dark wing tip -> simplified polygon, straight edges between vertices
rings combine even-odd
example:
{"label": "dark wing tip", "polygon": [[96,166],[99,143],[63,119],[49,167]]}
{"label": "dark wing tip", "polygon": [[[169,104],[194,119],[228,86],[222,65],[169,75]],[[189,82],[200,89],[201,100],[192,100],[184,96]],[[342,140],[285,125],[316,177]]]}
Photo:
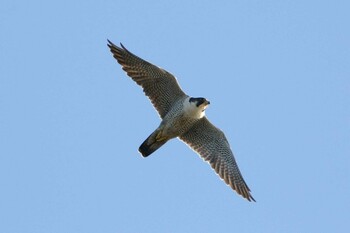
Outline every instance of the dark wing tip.
{"label": "dark wing tip", "polygon": [[249,202],[254,201],[252,202],[256,202],[256,201],[250,193],[249,194],[249,195],[245,197]]}
{"label": "dark wing tip", "polygon": [[250,191],[249,187],[245,184],[245,181],[244,184],[238,185],[234,185],[228,184],[229,186],[241,196],[246,199],[250,202],[252,201],[256,202],[256,201],[251,194]]}
{"label": "dark wing tip", "polygon": [[120,43],[121,47],[125,50],[127,51],[127,50],[122,43]]}
{"label": "dark wing tip", "polygon": [[108,39],[107,38],[108,44],[107,45],[110,49],[115,48],[120,49],[118,50],[123,50],[129,52],[123,45],[121,42],[120,44],[122,48],[122,49],[116,45]]}
{"label": "dark wing tip", "polygon": [[111,49],[126,50],[124,46],[120,43],[120,44],[122,48],[122,49],[116,45],[108,39],[107,38],[108,43],[107,46]]}
{"label": "dark wing tip", "polygon": [[246,184],[244,180],[243,182],[243,186],[241,186],[241,185],[236,188],[233,189],[240,195],[246,199],[250,202],[252,201],[256,202],[256,201],[251,194],[250,191],[249,187]]}
{"label": "dark wing tip", "polygon": [[251,194],[250,191],[249,187],[246,184],[244,180],[243,183],[244,181],[244,186],[239,190],[240,191],[236,190],[239,194],[250,202],[252,201],[256,202],[256,201]]}
{"label": "dark wing tip", "polygon": [[107,38],[108,44],[106,45],[110,48],[115,47],[117,47],[115,44],[108,39]]}
{"label": "dark wing tip", "polygon": [[252,201],[256,202],[256,200],[251,196],[249,197],[253,200]]}
{"label": "dark wing tip", "polygon": [[116,45],[108,39],[107,38],[108,43],[107,46],[109,47],[113,54],[114,54],[115,51],[122,52],[122,53],[126,53],[135,57],[142,60],[142,59],[137,56],[129,51],[129,50],[125,48],[125,47],[121,42],[120,45],[122,47],[120,47]]}

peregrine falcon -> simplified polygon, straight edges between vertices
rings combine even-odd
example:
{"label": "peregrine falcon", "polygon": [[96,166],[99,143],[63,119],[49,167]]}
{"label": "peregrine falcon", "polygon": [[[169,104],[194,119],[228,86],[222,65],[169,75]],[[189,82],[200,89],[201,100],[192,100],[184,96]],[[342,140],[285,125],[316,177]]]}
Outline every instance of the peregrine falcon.
{"label": "peregrine falcon", "polygon": [[207,99],[190,97],[183,92],[174,76],[165,70],[154,65],[144,60],[130,52],[121,44],[120,48],[108,40],[108,46],[114,57],[122,67],[122,68],[136,83],[142,87],[145,94],[150,100],[160,116],[162,120],[159,126],[139,147],[139,151],[143,157],[147,157],[171,139],[178,137],[200,155],[203,160],[207,161],[219,176],[234,190],[249,201],[255,201],[250,192],[250,190],[243,178],[234,157],[229,144],[223,132],[212,124],[205,116],[205,110],[210,103]]}

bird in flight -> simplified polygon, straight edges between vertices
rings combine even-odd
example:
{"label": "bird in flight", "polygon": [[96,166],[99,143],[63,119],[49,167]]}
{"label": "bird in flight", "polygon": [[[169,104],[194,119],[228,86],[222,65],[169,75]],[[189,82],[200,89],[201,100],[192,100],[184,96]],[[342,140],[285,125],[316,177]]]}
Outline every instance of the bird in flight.
{"label": "bird in flight", "polygon": [[234,157],[229,144],[223,132],[212,124],[205,115],[205,110],[211,102],[202,97],[191,97],[184,93],[180,87],[175,76],[165,70],[154,65],[144,60],[130,52],[121,44],[120,48],[108,40],[108,46],[114,57],[122,67],[122,68],[137,84],[141,86],[145,94],[150,100],[160,116],[162,120],[159,126],[139,147],[139,151],[143,157],[147,157],[158,149],[168,141],[177,137],[199,154],[203,159],[208,162],[218,175],[234,190],[240,195],[250,201],[255,201],[250,192],[250,190],[243,178]]}

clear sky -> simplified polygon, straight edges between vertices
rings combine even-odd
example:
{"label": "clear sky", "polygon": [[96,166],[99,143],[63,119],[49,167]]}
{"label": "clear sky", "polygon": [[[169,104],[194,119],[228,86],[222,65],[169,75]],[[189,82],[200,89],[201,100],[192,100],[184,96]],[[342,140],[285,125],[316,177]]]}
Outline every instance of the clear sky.
{"label": "clear sky", "polygon": [[[0,232],[9,233],[101,232],[105,233],[211,232],[284,232],[350,232],[350,206],[350,1],[196,1],[188,0],[166,1],[35,1],[2,0],[0,7]],[[141,90],[121,69],[106,46],[107,38],[117,44],[121,42],[132,52],[174,74],[185,92],[192,96],[209,98],[211,104],[206,113],[211,122],[223,130],[229,140],[240,168],[257,202],[252,204],[240,197],[221,181],[208,164],[176,138],[145,160],[136,149],[158,125],[161,120]]]}

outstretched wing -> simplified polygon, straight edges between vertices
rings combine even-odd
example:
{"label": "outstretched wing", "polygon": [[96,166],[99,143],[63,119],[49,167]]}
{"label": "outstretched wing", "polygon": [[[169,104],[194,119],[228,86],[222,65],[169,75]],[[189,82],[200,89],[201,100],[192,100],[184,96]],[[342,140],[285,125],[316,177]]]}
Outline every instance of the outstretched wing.
{"label": "outstretched wing", "polygon": [[209,121],[206,117],[203,117],[186,133],[181,136],[180,135],[180,139],[190,146],[194,150],[206,161],[210,163],[211,166],[222,179],[234,190],[249,201],[255,201],[250,193],[250,189],[245,182],[238,167],[228,142],[223,132],[212,124]]}
{"label": "outstretched wing", "polygon": [[121,43],[121,48],[117,46],[108,40],[109,43],[108,46],[113,54],[114,58],[122,65],[123,70],[127,72],[127,75],[131,77],[136,83],[142,87],[144,92],[149,98],[155,108],[158,112],[162,119],[170,109],[175,102],[186,95],[181,89],[175,77],[170,73],[165,70],[158,67],[142,59],[128,51]]}

